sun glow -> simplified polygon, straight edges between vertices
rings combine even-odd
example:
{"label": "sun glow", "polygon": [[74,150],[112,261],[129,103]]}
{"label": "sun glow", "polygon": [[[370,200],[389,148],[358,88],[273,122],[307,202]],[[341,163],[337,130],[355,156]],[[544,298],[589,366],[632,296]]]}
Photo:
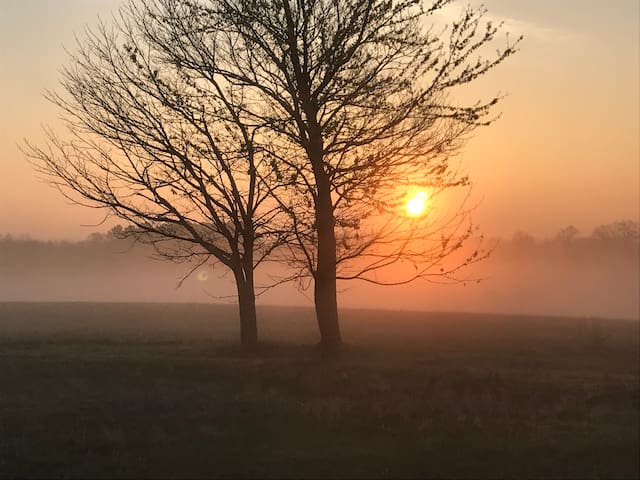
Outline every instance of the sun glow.
{"label": "sun glow", "polygon": [[407,214],[412,217],[417,217],[423,215],[426,210],[427,204],[427,199],[428,197],[425,191],[417,191],[407,202],[405,206]]}

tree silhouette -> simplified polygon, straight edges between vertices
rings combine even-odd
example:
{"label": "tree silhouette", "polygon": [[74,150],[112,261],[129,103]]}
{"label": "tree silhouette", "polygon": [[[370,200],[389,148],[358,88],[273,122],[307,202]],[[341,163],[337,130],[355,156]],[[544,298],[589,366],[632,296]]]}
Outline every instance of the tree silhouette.
{"label": "tree silhouette", "polygon": [[[177,260],[214,257],[232,270],[238,286],[243,332],[255,331],[253,269],[273,250],[295,270],[286,279],[311,279],[322,346],[329,352],[341,347],[336,288],[338,279],[361,279],[376,283],[403,283],[422,278],[451,278],[460,267],[484,257],[477,249],[446,266],[443,261],[462,248],[474,231],[464,204],[447,218],[407,215],[401,208],[412,191],[433,197],[452,188],[469,186],[468,178],[450,166],[450,160],[475,128],[492,123],[491,111],[500,97],[469,103],[456,102],[453,93],[489,71],[515,52],[519,40],[506,40],[502,48],[487,54],[501,26],[484,20],[485,10],[468,7],[444,29],[432,25],[436,15],[449,7],[453,0],[238,0],[130,0],[112,30],[102,26],[88,38],[64,73],[63,85],[70,98],[52,94],[49,98],[66,111],[72,141],[63,141],[51,134],[48,150],[29,145],[30,156],[56,184],[136,225],[140,239],[165,247],[162,254]],[[413,267],[410,274],[399,277],[392,269],[406,262]]]}
{"label": "tree silhouette", "polygon": [[592,237],[599,240],[612,241],[618,241],[637,242],[640,238],[640,223],[632,220],[622,220],[610,223],[601,225],[595,228],[592,234]]}
{"label": "tree silhouette", "polygon": [[[77,50],[62,74],[63,94],[48,92],[46,97],[62,110],[67,130],[63,138],[49,129],[47,146],[38,146],[27,141],[24,150],[37,169],[66,196],[75,202],[104,209],[127,222],[128,227],[114,232],[153,245],[160,256],[179,262],[194,262],[196,268],[213,261],[224,265],[232,272],[237,286],[242,345],[253,348],[257,341],[254,271],[283,237],[270,227],[278,214],[277,204],[269,200],[277,187],[262,174],[269,171],[270,158],[267,151],[256,148],[254,141],[257,128],[240,116],[237,104],[243,93],[242,88],[226,85],[213,79],[207,82],[166,58],[156,44],[145,37],[146,20],[133,3],[124,8],[109,27],[104,24],[86,31],[86,39],[77,41]],[[175,40],[162,48],[181,48],[181,40]]]}
{"label": "tree silhouette", "polygon": [[574,225],[570,225],[561,229],[555,236],[555,241],[556,241],[564,245],[569,245],[575,240],[579,233],[579,231]]}
{"label": "tree silhouette", "polygon": [[[294,277],[313,279],[315,305],[323,346],[332,351],[341,345],[337,306],[336,279],[358,278],[379,283],[397,283],[453,273],[457,267],[444,267],[441,261],[460,248],[473,232],[466,209],[455,210],[453,217],[436,225],[424,218],[414,219],[398,214],[409,189],[424,189],[434,194],[453,187],[467,186],[468,179],[449,166],[449,160],[475,128],[492,122],[491,110],[500,97],[468,104],[457,104],[450,93],[483,75],[515,52],[519,38],[486,56],[485,48],[493,44],[500,26],[483,20],[484,10],[468,7],[445,30],[431,26],[429,20],[450,4],[451,0],[436,0],[430,3],[418,0],[187,0],[157,0],[144,3],[148,18],[154,18],[146,32],[157,45],[165,45],[165,57],[210,81],[218,78],[247,92],[237,106],[244,116],[262,127],[260,140],[268,139],[273,172],[286,188],[286,194],[275,197],[288,218],[295,242],[289,242],[287,260],[298,269]],[[398,281],[375,273],[405,260],[413,264],[415,273]],[[476,251],[459,261],[458,266],[477,260],[483,255]],[[172,47],[177,38],[180,48]]]}

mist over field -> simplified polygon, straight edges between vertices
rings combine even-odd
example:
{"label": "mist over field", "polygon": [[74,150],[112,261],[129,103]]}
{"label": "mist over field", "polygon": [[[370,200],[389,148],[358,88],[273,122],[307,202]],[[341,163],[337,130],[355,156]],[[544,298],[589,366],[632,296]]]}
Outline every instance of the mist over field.
{"label": "mist over field", "polygon": [[[637,319],[640,315],[640,293],[639,246],[636,238],[608,238],[604,234],[586,237],[559,235],[551,239],[538,239],[519,232],[511,239],[490,241],[496,247],[489,258],[465,270],[459,276],[470,280],[458,284],[440,285],[420,281],[404,286],[384,287],[358,282],[341,282],[339,301],[341,307],[380,309],[505,313],[514,314],[551,315]],[[82,242],[47,242],[7,236],[0,238],[0,301],[184,302],[235,303],[233,279],[221,266],[197,268],[178,289],[178,283],[194,266],[152,259],[153,251],[148,247],[131,245],[130,241],[117,239],[108,234],[94,234]],[[264,293],[257,302],[264,305],[312,305],[310,291],[300,292],[294,284],[279,286]],[[282,270],[267,265],[258,270],[259,283],[266,284]]]}

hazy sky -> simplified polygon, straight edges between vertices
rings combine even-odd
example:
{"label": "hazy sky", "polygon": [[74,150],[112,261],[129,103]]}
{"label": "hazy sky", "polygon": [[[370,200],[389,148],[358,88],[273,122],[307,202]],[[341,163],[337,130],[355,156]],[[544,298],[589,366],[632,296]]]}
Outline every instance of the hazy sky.
{"label": "hazy sky", "polygon": [[[637,219],[640,215],[640,111],[639,76],[640,14],[637,0],[484,0],[492,18],[503,20],[508,31],[526,36],[519,53],[478,84],[473,93],[487,96],[500,92],[509,94],[500,106],[503,116],[493,127],[479,131],[463,152],[463,164],[474,182],[475,199],[483,199],[475,218],[488,235],[509,235],[519,229],[539,235],[551,235],[561,227],[572,223],[587,234],[596,225],[619,219]],[[81,227],[103,218],[100,212],[68,204],[58,193],[37,179],[17,146],[25,136],[35,142],[42,141],[41,125],[56,125],[56,110],[41,97],[44,89],[55,88],[66,56],[64,46],[73,50],[74,33],[82,33],[83,26],[95,24],[99,15],[106,19],[120,2],[116,0],[0,0],[0,199],[0,233],[29,234],[37,238],[81,238],[100,227]]]}

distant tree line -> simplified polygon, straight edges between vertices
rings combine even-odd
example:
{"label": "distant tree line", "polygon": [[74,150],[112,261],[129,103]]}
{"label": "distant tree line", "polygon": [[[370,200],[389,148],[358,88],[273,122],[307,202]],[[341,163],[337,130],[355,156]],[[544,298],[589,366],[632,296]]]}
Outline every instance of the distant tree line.
{"label": "distant tree line", "polygon": [[[146,243],[135,244],[126,234],[129,227],[118,225],[105,232],[92,232],[84,240],[70,241],[37,240],[25,235],[0,234],[0,276],[7,265],[21,266],[36,265],[48,258],[54,262],[55,258],[64,259],[85,255],[84,261],[89,261],[99,253],[108,255],[121,254],[128,258],[139,256],[144,258],[153,257],[154,249]],[[578,229],[572,225],[562,228],[553,236],[546,238],[538,238],[526,232],[518,231],[509,239],[499,239],[494,254],[499,256],[504,249],[518,250],[550,248],[571,249],[577,250],[581,248],[598,248],[604,251],[611,251],[617,248],[637,250],[640,246],[640,222],[629,220],[622,220],[596,226],[589,235],[581,235]]]}
{"label": "distant tree line", "polygon": [[[498,239],[491,257],[468,274],[483,281],[445,287],[421,284],[393,288],[389,295],[373,286],[361,285],[350,289],[347,306],[354,307],[417,308],[427,310],[503,311],[507,312],[582,315],[638,318],[638,273],[640,242],[625,229],[620,230],[621,222],[613,222],[581,234],[574,229],[562,229],[556,234],[543,238],[520,233],[508,238]],[[182,301],[191,302],[228,301],[233,293],[233,282],[223,269],[199,269],[193,278],[187,278],[181,288],[176,288],[191,267],[168,262],[149,260],[154,254],[153,246],[143,244],[132,244],[132,240],[118,237],[119,228],[92,234],[80,242],[31,240],[24,236],[0,235],[0,301],[62,301]],[[266,292],[262,302],[277,304],[306,304],[305,298],[296,292],[295,285],[283,286]],[[278,265],[266,265],[260,274],[269,277]],[[619,233],[615,235],[594,234],[593,230]]]}
{"label": "distant tree line", "polygon": [[[570,245],[581,242],[586,242],[636,244],[640,243],[640,222],[629,220],[621,220],[596,226],[589,235],[581,235],[579,230],[573,224],[562,228],[552,237],[547,239],[543,239],[541,243],[550,244]],[[517,231],[511,239],[511,243],[517,246],[531,246],[541,241],[537,239],[532,235],[526,232]]]}

